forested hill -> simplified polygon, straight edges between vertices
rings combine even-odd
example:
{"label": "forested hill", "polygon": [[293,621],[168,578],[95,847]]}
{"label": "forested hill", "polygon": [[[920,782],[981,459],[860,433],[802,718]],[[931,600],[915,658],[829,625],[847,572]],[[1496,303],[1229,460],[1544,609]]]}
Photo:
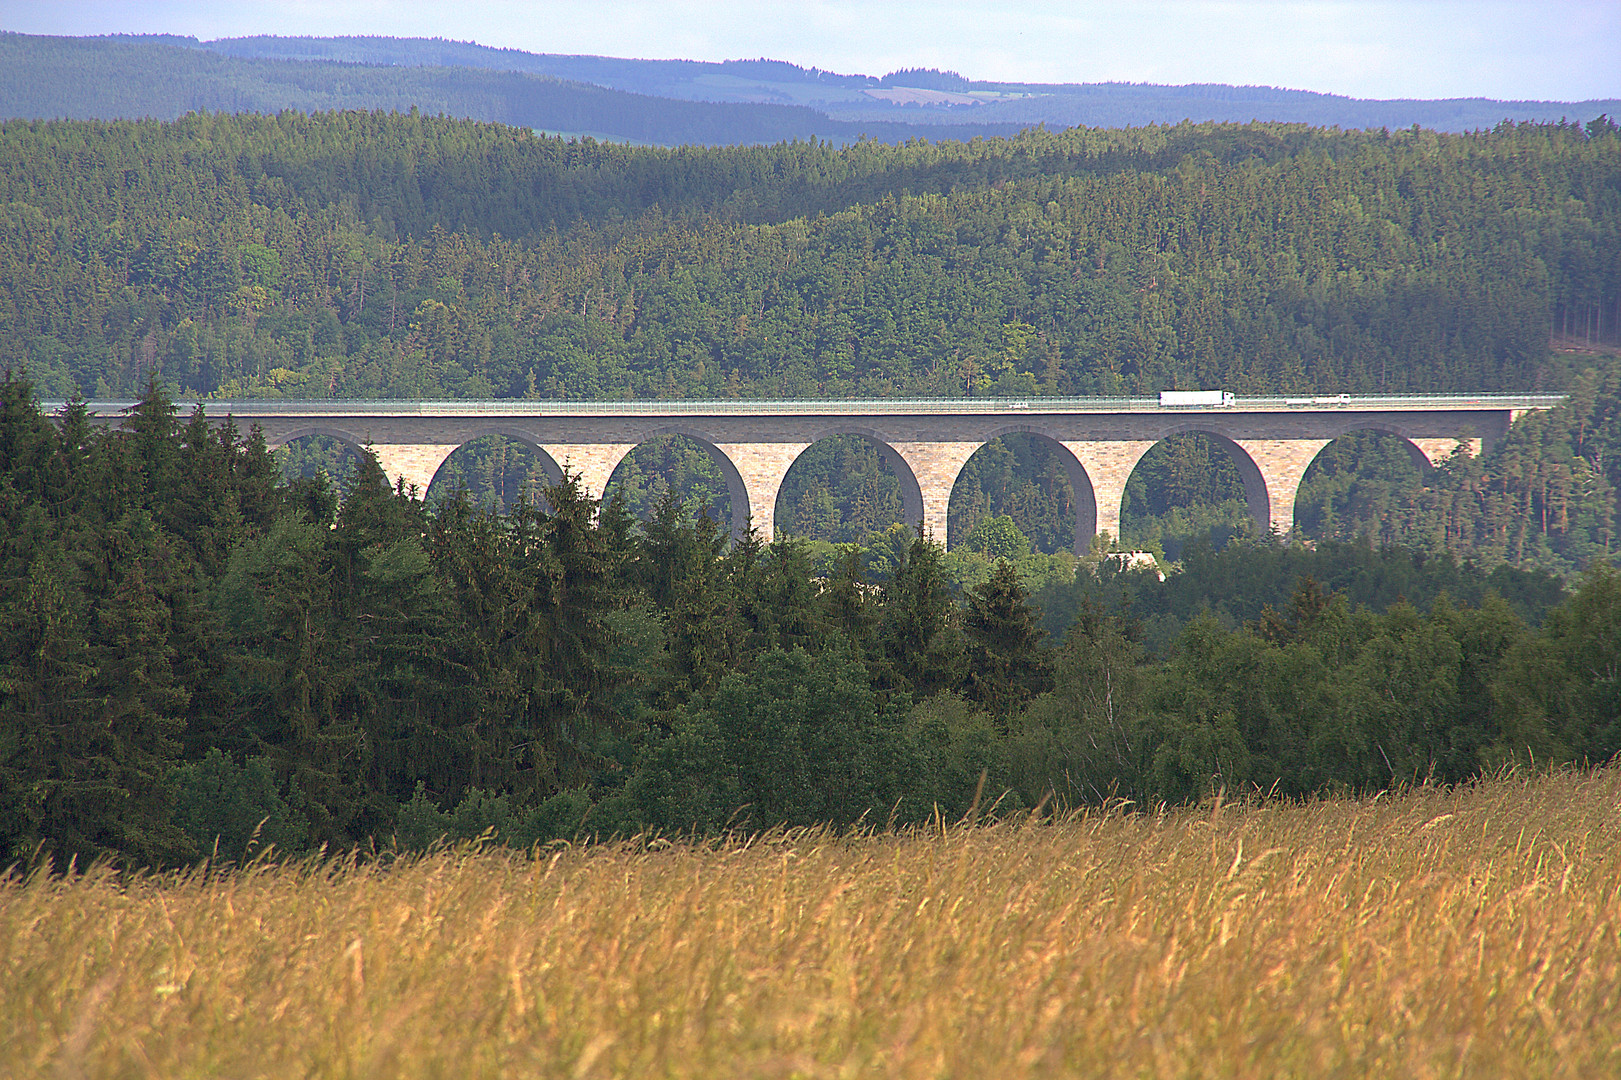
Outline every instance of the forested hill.
{"label": "forested hill", "polygon": [[347,109],[420,111],[611,140],[670,145],[758,144],[815,137],[846,143],[864,137],[894,142],[922,136],[967,138],[1011,133],[1025,125],[1021,121],[915,126],[903,116],[837,119],[802,105],[771,103],[717,103],[652,96],[538,74],[481,67],[411,66],[230,56],[150,39],[82,39],[0,34],[0,117],[105,119],[153,117],[171,120],[192,111],[259,112]]}
{"label": "forested hill", "polygon": [[406,397],[709,397],[1143,393],[1170,386],[1223,386],[1241,393],[1526,390],[1543,386],[1550,333],[1614,342],[1621,308],[1621,139],[1614,124],[1505,126],[1491,133],[1341,132],[1282,125],[1183,125],[1124,130],[1028,131],[1010,139],[663,150],[566,141],[512,128],[415,114],[193,115],[176,122],[7,122],[0,135],[0,366],[26,366],[46,396],[132,394],[156,371],[175,394]]}
{"label": "forested hill", "polygon": [[528,53],[448,40],[375,37],[312,38],[261,36],[209,41],[167,37],[173,43],[234,56],[417,66],[463,66],[543,74],[643,94],[692,100],[807,104],[842,120],[885,120],[929,124],[975,122],[1119,127],[1184,121],[1248,122],[1254,120],[1359,128],[1419,126],[1457,132],[1490,128],[1503,121],[1587,121],[1601,114],[1621,115],[1621,100],[1575,102],[1510,101],[1479,98],[1428,100],[1366,100],[1325,93],[1260,86],[1105,83],[1029,84],[979,80],[931,69],[905,69],[878,76],[842,74],[765,59],[707,62]]}
{"label": "forested hill", "polygon": [[[20,59],[43,76],[23,82],[31,111],[8,115],[106,118],[147,115],[172,117],[175,94],[237,92],[262,103],[249,106],[200,101],[192,108],[265,109],[266,94],[288,108],[370,108],[415,100],[426,110],[508,123],[525,98],[524,81],[481,79],[480,71],[543,76],[659,99],[611,97],[615,111],[598,109],[593,121],[610,126],[586,130],[668,144],[756,142],[761,125],[798,124],[795,134],[839,138],[852,122],[874,137],[889,138],[917,125],[1130,126],[1154,123],[1273,121],[1353,128],[1420,127],[1453,132],[1488,129],[1504,121],[1585,122],[1602,114],[1621,115],[1621,101],[1510,101],[1479,98],[1366,100],[1325,93],[1258,86],[1099,83],[1029,84],[977,80],[949,71],[908,68],[880,76],[837,73],[766,59],[713,62],[532,53],[441,39],[260,36],[206,41],[170,35],[118,36],[105,39],[28,38]],[[163,46],[253,62],[184,66],[168,53],[147,53],[131,72],[81,64],[70,74],[60,68],[69,57],[131,57],[102,49],[107,41],[135,47]],[[663,108],[668,100],[741,104],[743,108],[715,114],[736,127],[681,128],[682,111]],[[132,79],[158,67],[180,80],[151,84]],[[141,95],[93,93],[107,84],[143,87]],[[355,64],[371,67],[361,79],[352,78]],[[755,110],[752,105],[802,107]],[[557,123],[530,123],[555,130]]]}

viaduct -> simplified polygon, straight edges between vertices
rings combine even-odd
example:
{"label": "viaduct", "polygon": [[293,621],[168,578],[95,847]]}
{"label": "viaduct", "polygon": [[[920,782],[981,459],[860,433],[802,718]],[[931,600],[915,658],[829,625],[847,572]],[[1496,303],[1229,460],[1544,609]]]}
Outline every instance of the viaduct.
{"label": "viaduct", "polygon": [[[389,478],[423,493],[455,449],[483,435],[499,434],[533,447],[553,479],[575,472],[589,496],[601,498],[616,467],[637,444],[672,433],[692,438],[711,456],[727,480],[736,532],[748,521],[769,541],[778,493],[791,465],[811,444],[835,434],[854,434],[871,442],[900,479],[906,518],[941,539],[947,537],[947,511],[954,483],[969,458],[990,439],[1025,432],[1058,449],[1075,493],[1077,549],[1084,549],[1095,532],[1117,536],[1126,480],[1145,453],[1158,441],[1180,432],[1203,432],[1229,451],[1242,474],[1247,501],[1258,528],[1290,531],[1298,488],[1311,461],[1333,438],[1356,431],[1382,431],[1402,438],[1418,467],[1429,470],[1462,442],[1475,454],[1502,437],[1521,413],[1557,405],[1557,396],[1478,395],[1462,397],[1239,398],[1230,406],[1162,407],[1158,399],[1106,399],[650,402],[502,401],[201,401],[210,418],[232,417],[243,430],[256,423],[272,448],[309,435],[326,435],[374,452]],[[92,413],[111,420],[130,402],[90,403]]]}

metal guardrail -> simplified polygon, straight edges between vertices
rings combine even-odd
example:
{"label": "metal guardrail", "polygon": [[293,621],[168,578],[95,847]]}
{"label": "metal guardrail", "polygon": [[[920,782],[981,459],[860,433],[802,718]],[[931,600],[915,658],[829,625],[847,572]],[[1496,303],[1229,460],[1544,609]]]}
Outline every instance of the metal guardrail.
{"label": "metal guardrail", "polygon": [[[1355,396],[1343,399],[1267,397],[1239,398],[1230,406],[1163,406],[1157,398],[1050,397],[1023,399],[898,399],[799,401],[748,400],[596,401],[507,399],[494,401],[314,400],[257,399],[176,401],[181,415],[188,415],[199,404],[211,416],[265,417],[274,416],[523,416],[914,415],[1072,413],[1200,413],[1407,410],[1465,411],[1472,410],[1530,410],[1551,408],[1565,401],[1564,395],[1459,395]],[[133,401],[95,401],[85,403],[92,415],[111,416],[126,412],[138,403]],[[49,413],[61,408],[62,402],[46,402],[41,405]]]}

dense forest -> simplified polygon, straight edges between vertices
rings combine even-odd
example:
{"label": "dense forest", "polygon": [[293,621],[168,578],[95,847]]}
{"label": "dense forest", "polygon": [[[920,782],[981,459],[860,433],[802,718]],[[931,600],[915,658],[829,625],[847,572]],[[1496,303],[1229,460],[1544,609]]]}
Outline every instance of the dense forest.
{"label": "dense forest", "polygon": [[830,574],[816,575],[803,542],[724,544],[716,523],[667,492],[642,526],[618,498],[599,508],[568,481],[496,514],[455,496],[433,505],[389,489],[372,456],[361,455],[343,500],[323,476],[286,483],[259,434],[180,415],[153,383],[117,431],[93,424],[78,405],[45,417],[28,382],[9,376],[0,386],[0,846],[8,859],[167,865],[317,848],[387,851],[487,833],[514,844],[637,831],[707,832],[809,823],[909,823],[962,814],[982,791],[1002,792],[1002,812],[1120,797],[1146,804],[1228,790],[1300,795],[1330,787],[1367,791],[1413,781],[1455,782],[1510,763],[1602,762],[1621,748],[1621,575],[1597,562],[1572,592],[1550,575],[1360,544],[1287,545],[1273,539],[1189,546],[1181,573],[1160,577],[1094,556],[1031,595],[1014,563],[999,559],[979,585],[954,590],[939,546],[898,529],[841,550]]}
{"label": "dense forest", "polygon": [[1550,332],[1591,343],[1616,342],[1621,311],[1621,142],[1614,124],[1518,126],[1458,137],[1419,131],[1339,132],[1265,124],[1024,133],[1011,139],[663,150],[571,142],[504,127],[416,115],[345,113],[314,116],[193,115],[173,123],[4,123],[0,136],[0,364],[27,365],[45,395],[133,396],[154,371],[179,395],[346,397],[828,397],[1150,393],[1158,388],[1220,385],[1241,393],[1523,391],[1543,387]]}
{"label": "dense forest", "polygon": [[[1301,499],[1306,539],[1357,537],[1568,572],[1614,549],[1615,492],[1621,487],[1612,349],[1621,315],[1621,140],[1614,125],[1509,125],[1465,136],[1257,125],[1026,132],[1011,139],[659,150],[538,137],[527,131],[415,114],[199,115],[168,123],[4,123],[0,137],[0,366],[27,371],[46,398],[133,396],[155,374],[176,397],[848,397],[1153,393],[1158,388],[1221,385],[1241,393],[1575,390],[1567,408],[1523,424],[1484,460],[1458,459],[1425,476],[1376,435],[1338,441],[1314,468]],[[1249,528],[1230,462],[1195,435],[1155,450],[1128,491],[1123,542],[1174,558],[1190,538],[1220,542]],[[983,516],[1008,516],[1036,552],[1059,553],[1073,544],[1073,493],[1040,446],[1011,439],[976,456],[954,498],[951,536],[966,538]],[[898,517],[898,485],[869,445],[816,446],[792,475],[779,518],[790,533],[825,543],[864,543]],[[698,446],[673,444],[640,450],[621,478],[632,513],[644,519],[668,487],[726,520],[725,486]],[[513,446],[463,454],[442,479],[504,502],[541,475]],[[295,474],[338,463],[294,448]],[[1551,358],[1549,337],[1586,352]]]}

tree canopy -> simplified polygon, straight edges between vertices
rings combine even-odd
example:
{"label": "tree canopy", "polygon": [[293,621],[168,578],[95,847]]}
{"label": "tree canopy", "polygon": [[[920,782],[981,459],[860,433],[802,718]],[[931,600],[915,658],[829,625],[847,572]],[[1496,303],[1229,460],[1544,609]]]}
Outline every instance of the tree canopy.
{"label": "tree canopy", "polygon": [[271,843],[287,853],[328,846],[385,852],[488,831],[511,844],[639,832],[922,821],[966,812],[985,783],[1012,809],[1104,798],[1189,799],[1226,786],[1305,794],[1331,785],[1366,790],[1427,778],[1458,782],[1511,761],[1598,762],[1621,750],[1615,695],[1617,575],[1597,561],[1572,595],[1551,575],[1361,544],[1288,545],[1272,538],[1190,548],[1166,579],[1097,554],[1033,584],[1006,558],[964,588],[939,545],[899,527],[838,548],[837,564],[820,574],[805,541],[725,543],[718,523],[667,491],[641,525],[620,498],[598,506],[570,478],[504,507],[481,507],[460,493],[431,506],[389,486],[371,454],[362,455],[341,498],[324,475],[284,482],[260,435],[176,412],[154,380],[117,430],[92,424],[77,403],[47,418],[26,381],[0,381],[0,843],[6,859],[180,865],[205,855],[242,860]]}

